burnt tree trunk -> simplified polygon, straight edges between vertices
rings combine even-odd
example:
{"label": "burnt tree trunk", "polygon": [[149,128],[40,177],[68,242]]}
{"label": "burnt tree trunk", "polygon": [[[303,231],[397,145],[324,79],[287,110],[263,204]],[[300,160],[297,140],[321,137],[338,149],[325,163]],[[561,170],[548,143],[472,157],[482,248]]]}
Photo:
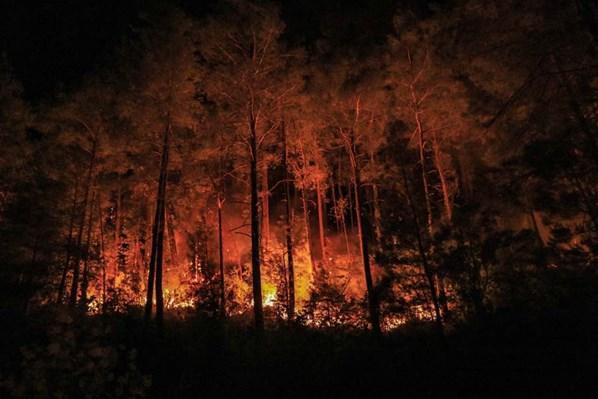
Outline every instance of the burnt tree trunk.
{"label": "burnt tree trunk", "polygon": [[102,275],[102,313],[106,313],[107,285],[106,264],[105,260],[104,251],[104,244],[103,221],[102,210],[100,194],[98,193],[97,203],[98,207],[99,231],[99,259],[101,267]]}
{"label": "burnt tree trunk", "polygon": [[86,186],[84,200],[82,206],[82,212],[80,221],[76,247],[77,249],[75,260],[73,267],[73,279],[71,288],[69,304],[71,307],[75,307],[77,303],[81,255],[81,246],[87,208],[92,181],[96,154],[97,142],[97,138],[93,136],[92,143],[92,147],[86,183]]}
{"label": "burnt tree trunk", "polygon": [[224,269],[223,241],[222,214],[222,209],[223,203],[220,191],[219,191],[217,200],[218,232],[218,245],[219,261],[220,283],[220,313],[223,318],[226,317],[226,291]]}
{"label": "burnt tree trunk", "polygon": [[435,315],[435,320],[440,333],[443,334],[443,328],[439,300],[436,289],[434,280],[434,276],[427,259],[427,254],[424,246],[419,219],[409,185],[407,174],[403,165],[400,165],[404,188],[408,204],[410,208],[416,232],[417,248],[420,255],[421,263],[429,288]]}
{"label": "burnt tree trunk", "polygon": [[[432,131],[433,162],[439,177],[443,199],[444,217],[446,222],[450,227],[452,224],[452,206],[446,173],[442,165],[441,158],[440,148],[435,131]],[[448,303],[443,273],[437,273],[439,299],[442,310],[442,313],[445,318],[448,317],[449,313]]]}
{"label": "burnt tree trunk", "polygon": [[175,230],[174,228],[176,219],[175,214],[175,210],[173,206],[172,202],[168,201],[166,209],[167,217],[167,221],[166,225],[168,237],[168,242],[170,257],[171,266],[178,267],[178,251],[176,241]]}
{"label": "burnt tree trunk", "polygon": [[262,201],[261,205],[262,215],[262,244],[263,250],[267,250],[269,246],[270,236],[270,221],[269,198],[268,166],[267,162],[264,161],[262,168]]}
{"label": "burnt tree trunk", "polygon": [[164,132],[160,168],[159,181],[156,202],[156,211],[154,221],[152,228],[152,243],[149,268],[145,309],[145,321],[148,322],[151,320],[153,304],[154,285],[156,292],[156,319],[159,325],[161,324],[163,315],[162,273],[162,266],[163,250],[165,202],[169,146],[170,122]]}
{"label": "burnt tree trunk", "polygon": [[252,111],[249,118],[249,124],[250,134],[249,138],[250,152],[250,175],[251,197],[250,208],[251,222],[252,281],[254,308],[254,320],[256,329],[260,334],[264,329],[264,323],[261,282],[260,255],[259,205],[258,188],[258,178],[257,167],[258,163],[257,142],[257,123],[256,118]]}
{"label": "burnt tree trunk", "polygon": [[87,293],[89,282],[89,271],[90,251],[92,235],[93,223],[93,214],[94,204],[96,200],[96,196],[94,192],[91,200],[89,210],[89,214],[87,228],[87,233],[85,249],[85,256],[82,279],[81,288],[81,296],[79,302],[81,308],[87,311]]}
{"label": "burnt tree trunk", "polygon": [[75,185],[73,196],[73,200],[71,209],[71,213],[69,223],[69,230],[67,242],[66,251],[65,261],[57,294],[56,303],[60,303],[63,301],[66,285],[66,280],[69,269],[72,252],[73,239],[74,227],[77,211],[77,201],[79,185],[79,179],[77,178]]}
{"label": "burnt tree trunk", "polygon": [[[367,292],[368,306],[370,322],[373,332],[378,335],[381,333],[379,314],[379,306],[372,276],[369,255],[369,242],[370,230],[369,223],[363,202],[363,190],[361,184],[361,172],[357,157],[355,137],[355,132],[352,127],[349,132],[349,136],[346,144],[353,177],[354,197],[359,240]],[[359,102],[357,102],[356,114],[359,114]]]}

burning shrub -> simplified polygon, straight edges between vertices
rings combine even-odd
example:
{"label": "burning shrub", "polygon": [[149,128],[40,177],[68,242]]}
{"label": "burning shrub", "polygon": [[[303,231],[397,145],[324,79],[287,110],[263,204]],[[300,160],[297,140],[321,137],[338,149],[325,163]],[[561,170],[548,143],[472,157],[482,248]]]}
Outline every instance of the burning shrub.
{"label": "burning shrub", "polygon": [[326,329],[358,329],[366,327],[365,302],[356,300],[346,294],[348,280],[337,281],[333,279],[324,271],[320,269],[317,275],[311,290],[309,299],[305,303],[302,310],[297,317],[298,322],[310,327]]}

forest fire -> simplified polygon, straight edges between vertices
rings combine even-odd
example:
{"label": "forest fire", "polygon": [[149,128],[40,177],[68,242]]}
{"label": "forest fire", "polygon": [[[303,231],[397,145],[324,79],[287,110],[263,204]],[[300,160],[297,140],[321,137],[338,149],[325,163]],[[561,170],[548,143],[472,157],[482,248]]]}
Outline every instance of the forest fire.
{"label": "forest fire", "polygon": [[21,1],[0,3],[0,323],[0,392],[0,396],[36,398],[238,397],[254,390],[262,396],[293,397],[313,392],[332,397],[375,396],[378,392],[425,392],[429,385],[466,392],[472,384],[492,386],[522,382],[523,375],[503,375],[529,366],[537,376],[551,363],[558,384],[566,371],[582,369],[595,360],[598,289],[598,2],[587,0],[421,0],[350,1],[266,0],[43,2]]}

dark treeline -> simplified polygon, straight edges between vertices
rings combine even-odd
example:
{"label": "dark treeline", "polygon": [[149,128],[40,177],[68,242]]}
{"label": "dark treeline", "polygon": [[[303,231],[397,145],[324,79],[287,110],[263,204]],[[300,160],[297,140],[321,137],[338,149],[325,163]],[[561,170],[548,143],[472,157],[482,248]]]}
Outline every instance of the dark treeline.
{"label": "dark treeline", "polygon": [[[552,341],[545,328],[554,328],[570,341],[589,342],[596,319],[598,234],[598,5],[586,0],[400,2],[383,2],[375,8],[350,4],[351,13],[335,15],[339,6],[320,5],[323,15],[312,19],[308,5],[239,1],[208,2],[203,7],[163,2],[129,6],[99,64],[67,86],[44,82],[46,93],[33,101],[19,80],[22,59],[5,54],[0,64],[0,312],[14,327],[2,340],[18,340],[22,346],[3,346],[7,355],[0,372],[1,385],[16,397],[137,397],[150,392],[155,398],[215,391],[234,396],[237,385],[226,386],[217,375],[256,390],[280,394],[315,388],[332,393],[352,392],[353,382],[335,391],[345,379],[362,378],[382,390],[400,369],[411,388],[421,391],[421,373],[434,380],[426,390],[467,390],[466,364],[485,370],[496,384],[509,355],[538,369],[567,358],[540,356],[525,330],[538,332],[538,346]],[[373,357],[372,369],[357,377],[347,364],[366,362]],[[284,359],[315,370],[290,369],[297,381],[284,374]],[[247,363],[262,371],[241,377],[233,371]],[[331,362],[303,355],[306,344]],[[484,355],[494,359],[497,368],[482,368]],[[579,347],[571,347],[581,368],[585,364]],[[279,379],[272,387],[260,381],[270,374]],[[69,373],[79,375],[79,385],[69,385]],[[209,383],[197,385],[198,376],[208,377]],[[335,375],[326,388],[324,374]]]}

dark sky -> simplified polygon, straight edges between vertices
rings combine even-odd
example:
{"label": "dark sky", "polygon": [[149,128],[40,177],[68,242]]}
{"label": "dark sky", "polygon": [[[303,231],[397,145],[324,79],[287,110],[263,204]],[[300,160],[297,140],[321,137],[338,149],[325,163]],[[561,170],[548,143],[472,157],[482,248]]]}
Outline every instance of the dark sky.
{"label": "dark sky", "polygon": [[[52,95],[62,87],[74,88],[81,79],[106,64],[111,52],[128,33],[130,25],[135,23],[135,17],[148,5],[146,0],[64,0],[60,1],[18,0],[1,0],[0,5],[0,51],[6,54],[17,76],[23,83],[27,99],[36,101]],[[312,45],[324,36],[336,46],[347,46],[364,47],[371,43],[381,43],[392,28],[392,17],[398,6],[416,8],[423,2],[415,0],[281,0],[283,18],[288,28],[289,39],[296,44]],[[172,4],[179,3],[189,12],[198,16],[205,15],[217,0],[172,0]]]}

